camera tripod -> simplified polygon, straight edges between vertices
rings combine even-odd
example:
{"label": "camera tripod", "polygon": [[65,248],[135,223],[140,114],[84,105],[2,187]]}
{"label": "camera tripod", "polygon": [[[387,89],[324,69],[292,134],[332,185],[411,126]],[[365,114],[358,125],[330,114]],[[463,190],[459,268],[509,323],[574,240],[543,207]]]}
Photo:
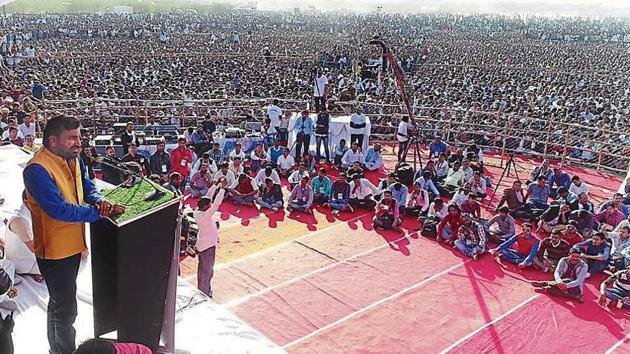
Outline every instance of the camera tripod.
{"label": "camera tripod", "polygon": [[503,181],[504,177],[510,177],[512,169],[517,180],[521,180],[520,179],[518,172],[517,166],[513,158],[514,157],[512,153],[510,153],[509,158],[506,164],[498,181],[495,185],[493,191],[492,196],[489,200],[486,206],[490,206],[493,201],[496,194],[497,190]]}

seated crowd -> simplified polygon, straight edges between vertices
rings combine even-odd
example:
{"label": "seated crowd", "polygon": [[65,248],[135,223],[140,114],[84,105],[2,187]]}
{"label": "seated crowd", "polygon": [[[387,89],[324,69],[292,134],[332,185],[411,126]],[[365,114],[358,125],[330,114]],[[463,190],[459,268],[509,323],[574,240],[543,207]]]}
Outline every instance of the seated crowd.
{"label": "seated crowd", "polygon": [[[206,195],[213,185],[225,184],[225,199],[241,206],[259,206],[275,212],[285,208],[290,212],[312,213],[316,204],[330,209],[334,215],[359,209],[374,211],[373,224],[376,229],[399,229],[405,217],[417,218],[422,223],[421,234],[451,245],[466,255],[478,260],[484,253],[491,253],[498,262],[505,260],[523,268],[533,267],[546,272],[554,272],[554,281],[532,283],[537,287],[553,294],[564,295],[582,301],[582,287],[584,280],[592,274],[606,271],[617,274],[607,284],[614,285],[630,262],[629,202],[618,192],[597,208],[589,199],[589,186],[577,176],[571,176],[558,165],[553,166],[546,160],[534,168],[527,181],[514,180],[512,186],[501,191],[494,217],[484,220],[481,206],[491,186],[491,179],[484,174],[482,150],[473,145],[463,151],[450,148],[437,136],[429,146],[431,158],[416,173],[410,186],[403,184],[394,172],[375,184],[366,178],[366,171],[379,169],[383,166],[382,147],[377,143],[364,154],[356,141],[348,148],[344,140],[332,149],[334,156],[330,159],[307,149],[297,156],[289,149],[271,141],[259,144],[248,154],[239,145],[226,156],[216,143],[198,159],[182,138],[178,147],[168,155],[163,145],[146,161],[137,158],[134,145],[129,145],[129,151],[122,161],[135,161],[158,182],[178,193],[185,191],[195,198]],[[282,191],[281,179],[286,179],[290,193],[286,198]],[[613,294],[604,288],[603,295],[616,300],[620,290]],[[329,176],[327,166],[339,171],[337,179]],[[517,223],[521,223],[521,232],[517,232]]]}
{"label": "seated crowd", "polygon": [[[484,172],[482,151],[474,145],[461,149],[451,148],[438,137],[429,145],[430,157],[415,174],[409,186],[395,173],[389,173],[387,177],[374,183],[366,177],[366,172],[383,169],[382,147],[377,142],[364,153],[356,140],[347,147],[345,139],[332,148],[333,156],[324,156],[308,149],[310,143],[303,144],[304,151],[298,154],[269,137],[248,153],[237,143],[234,149],[225,154],[219,143],[206,140],[199,156],[184,136],[180,137],[176,148],[167,153],[165,143],[159,143],[154,153],[147,157],[140,153],[130,128],[128,137],[123,140],[124,155],[119,157],[113,147],[106,148],[107,157],[125,164],[179,195],[185,193],[199,202],[197,212],[209,210],[216,211],[224,200],[239,206],[259,207],[276,212],[285,208],[290,212],[312,213],[316,205],[327,208],[335,215],[360,209],[373,211],[373,226],[377,229],[399,230],[404,218],[415,218],[421,223],[420,234],[452,246],[467,256],[477,259],[486,253],[492,254],[498,262],[505,260],[523,268],[531,267],[555,274],[553,281],[531,283],[539,289],[583,301],[582,289],[584,280],[594,273],[609,272],[613,275],[602,286],[602,304],[606,299],[621,300],[622,306],[630,307],[630,287],[626,283],[630,254],[630,207],[627,196],[617,193],[597,207],[589,200],[589,186],[577,176],[571,176],[558,165],[553,166],[546,160],[534,168],[527,181],[514,180],[511,187],[500,191],[500,199],[491,218],[485,220],[481,206],[491,190],[491,180]],[[121,184],[125,178],[119,170],[101,165],[102,180],[114,184]],[[95,153],[87,144],[81,156],[89,170],[96,165]],[[209,279],[200,281],[200,289],[210,295]],[[327,173],[331,169],[336,171],[336,179]],[[283,193],[282,179],[290,192]],[[220,189],[222,198],[216,198]],[[516,231],[521,222],[521,232]]]}

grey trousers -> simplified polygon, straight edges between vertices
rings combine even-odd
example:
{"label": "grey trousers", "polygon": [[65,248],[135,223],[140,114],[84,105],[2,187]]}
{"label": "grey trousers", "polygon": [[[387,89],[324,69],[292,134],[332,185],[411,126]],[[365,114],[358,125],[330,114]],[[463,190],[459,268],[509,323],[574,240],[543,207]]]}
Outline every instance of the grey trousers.
{"label": "grey trousers", "polygon": [[203,251],[198,254],[198,266],[197,275],[198,289],[207,295],[212,297],[211,281],[213,276],[214,270],[215,259],[216,251],[216,246],[207,249]]}

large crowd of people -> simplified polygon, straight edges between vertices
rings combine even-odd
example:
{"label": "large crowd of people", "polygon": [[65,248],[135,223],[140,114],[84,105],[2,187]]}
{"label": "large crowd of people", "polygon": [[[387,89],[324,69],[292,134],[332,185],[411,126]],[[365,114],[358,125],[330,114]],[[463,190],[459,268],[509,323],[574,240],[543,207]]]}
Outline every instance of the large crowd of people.
{"label": "large crowd of people", "polygon": [[[616,20],[550,19],[491,16],[283,13],[237,11],[220,14],[140,14],[12,15],[0,18],[0,80],[2,140],[37,154],[35,163],[58,172],[56,155],[78,158],[84,188],[89,188],[83,215],[45,215],[47,201],[38,198],[54,185],[37,186],[36,179],[45,177],[38,167],[29,167],[23,208],[6,221],[6,286],[0,288],[0,306],[14,308],[13,273],[59,282],[51,267],[60,256],[73,258],[65,267],[72,273],[84,251],[79,239],[58,255],[43,254],[42,237],[50,237],[39,219],[55,225],[57,217],[71,218],[65,222],[90,221],[121,212],[125,207],[108,203],[94,190],[91,181],[97,178],[118,186],[130,177],[119,169],[99,165],[92,139],[99,130],[111,131],[112,123],[127,124],[119,137],[122,151],[108,145],[104,154],[110,163],[123,164],[176,194],[196,198],[196,208],[185,223],[196,223],[196,237],[189,239],[190,224],[184,228],[184,254],[199,257],[198,288],[210,297],[219,226],[212,217],[223,202],[273,212],[312,213],[315,209],[337,215],[362,209],[373,214],[373,228],[399,230],[405,219],[420,220],[419,233],[477,260],[486,254],[518,266],[553,273],[553,280],[532,283],[538,290],[583,301],[583,283],[591,274],[607,272],[612,275],[602,283],[600,303],[630,308],[630,187],[597,206],[589,198],[589,185],[578,176],[569,175],[558,160],[567,157],[625,171],[628,167],[630,148],[629,66],[628,52],[630,27]],[[528,177],[497,193],[498,205],[489,211],[481,206],[494,190],[484,165],[484,152],[499,148],[559,157],[535,167]],[[384,173],[383,145],[373,141],[363,150],[367,117],[371,119],[372,139],[398,141],[398,162],[404,162],[415,137],[425,142],[430,157],[408,178],[396,172]],[[400,103],[401,94],[391,70],[384,71],[380,48],[369,43],[375,34],[386,40],[397,57],[419,118],[413,123]],[[261,141],[249,152],[238,143],[227,152],[215,137],[220,125],[238,125],[245,121],[258,121]],[[176,149],[168,150],[163,140],[149,156],[142,153],[134,125],[158,126],[172,123],[180,128]],[[351,115],[349,138],[333,145],[329,141],[331,116]],[[65,327],[63,343],[50,343],[64,350],[75,347]],[[70,146],[50,137],[77,131]],[[76,115],[91,132],[80,131],[69,115]],[[294,146],[285,146],[288,128],[296,135]],[[62,298],[56,306],[77,307]],[[53,295],[63,298],[69,290],[62,288]],[[43,148],[34,142],[43,135]],[[37,226],[30,220],[36,211]]]}
{"label": "large crowd of people", "polygon": [[[111,122],[133,120],[152,116],[163,123],[173,122],[184,127],[193,126],[208,113],[234,124],[245,117],[261,121],[272,98],[279,99],[286,113],[299,112],[317,98],[336,114],[361,107],[371,117],[374,135],[391,140],[400,117],[400,96],[393,77],[380,74],[380,48],[368,42],[377,33],[390,45],[405,73],[405,81],[417,108],[416,116],[422,119],[425,136],[430,138],[436,131],[449,131],[444,140],[461,143],[469,142],[523,152],[555,153],[621,170],[626,169],[629,138],[627,60],[620,54],[628,50],[628,24],[615,20],[589,20],[422,14],[418,15],[286,13],[236,11],[217,14],[174,13],[121,15],[105,14],[49,15],[11,15],[2,19],[0,52],[4,79],[0,84],[3,97],[10,97],[27,111],[37,105],[50,111],[82,116],[85,125],[111,126]],[[326,91],[313,82],[327,82]]]}

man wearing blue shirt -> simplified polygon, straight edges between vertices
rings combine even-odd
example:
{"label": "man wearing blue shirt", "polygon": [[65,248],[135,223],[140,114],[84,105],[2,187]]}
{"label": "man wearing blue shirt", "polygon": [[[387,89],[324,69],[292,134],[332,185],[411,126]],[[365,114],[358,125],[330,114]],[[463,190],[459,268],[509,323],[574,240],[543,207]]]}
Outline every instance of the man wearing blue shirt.
{"label": "man wearing blue shirt", "polygon": [[297,118],[294,127],[294,129],[297,135],[296,138],[296,160],[299,160],[302,155],[302,151],[308,151],[310,147],[311,136],[314,130],[314,125],[313,121],[310,117],[310,113],[307,109],[301,112],[301,116]]}
{"label": "man wearing blue shirt", "polygon": [[558,195],[558,191],[559,187],[563,187],[568,190],[571,184],[571,177],[565,172],[563,172],[561,167],[555,167],[553,170],[553,174],[549,178],[547,182],[550,188],[550,193],[551,197],[555,199]]}
{"label": "man wearing blue shirt", "polygon": [[392,193],[392,199],[394,199],[399,209],[399,219],[394,222],[398,225],[402,224],[401,223],[402,215],[404,215],[405,207],[407,204],[408,191],[408,187],[399,182],[396,182],[388,188]]}
{"label": "man wearing blue shirt", "polygon": [[439,192],[433,182],[431,178],[433,174],[429,171],[425,171],[422,176],[414,181],[414,184],[417,183],[419,184],[421,189],[425,190],[433,194],[431,198],[439,196]]}
{"label": "man wearing blue shirt", "polygon": [[536,183],[531,183],[528,188],[525,198],[528,202],[527,204],[533,209],[536,209],[544,211],[549,207],[548,203],[548,199],[550,195],[550,188],[547,183],[547,179],[543,176],[539,176]]}
{"label": "man wearing blue shirt", "polygon": [[48,315],[48,337],[51,353],[69,354],[75,350],[75,331],[73,326],[77,313],[76,282],[82,251],[86,249],[84,222],[91,222],[123,212],[124,206],[110,204],[100,195],[87,175],[86,169],[79,156],[81,149],[80,121],[74,117],[58,116],[47,122],[43,135],[43,146],[29,162],[23,173],[25,187],[32,217],[35,254],[39,268],[46,281],[49,294]]}
{"label": "man wearing blue shirt", "polygon": [[445,142],[441,141],[441,136],[437,134],[434,138],[434,141],[429,144],[430,156],[431,159],[436,158],[442,153],[446,153],[448,146]]}
{"label": "man wearing blue shirt", "polygon": [[578,249],[581,253],[580,258],[588,263],[588,272],[591,274],[603,272],[606,268],[610,257],[611,247],[605,240],[605,234],[601,232],[596,232],[590,237],[592,238],[575,245],[574,248]]}
{"label": "man wearing blue shirt", "polygon": [[365,156],[365,168],[371,171],[374,171],[379,169],[384,165],[381,151],[382,151],[381,145],[377,143],[373,147],[368,149]]}

